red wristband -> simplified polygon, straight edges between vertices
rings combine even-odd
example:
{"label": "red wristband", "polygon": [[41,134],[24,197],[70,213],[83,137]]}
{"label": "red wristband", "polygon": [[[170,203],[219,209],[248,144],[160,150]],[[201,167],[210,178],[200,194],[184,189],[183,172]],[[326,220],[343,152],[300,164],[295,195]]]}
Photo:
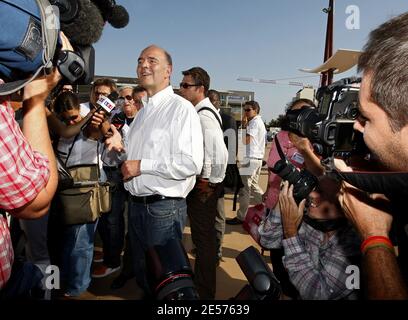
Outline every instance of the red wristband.
{"label": "red wristband", "polygon": [[376,243],[383,243],[387,245],[392,248],[393,248],[393,245],[391,241],[388,237],[378,236],[372,236],[365,239],[365,240],[361,245],[361,250],[363,253],[366,246]]}

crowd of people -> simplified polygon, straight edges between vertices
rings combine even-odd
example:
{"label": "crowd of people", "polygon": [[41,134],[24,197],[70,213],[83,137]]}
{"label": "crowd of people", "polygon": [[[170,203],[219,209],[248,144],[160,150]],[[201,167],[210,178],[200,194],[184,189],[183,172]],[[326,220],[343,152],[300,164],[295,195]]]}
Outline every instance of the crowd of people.
{"label": "crowd of people", "polygon": [[[216,270],[222,255],[222,244],[225,224],[240,225],[245,219],[251,202],[264,203],[267,213],[259,228],[261,246],[269,250],[274,271],[282,285],[282,299],[407,299],[406,278],[407,219],[404,212],[403,201],[392,192],[386,195],[369,193],[327,175],[309,139],[292,132],[282,131],[275,136],[289,161],[298,168],[304,168],[316,176],[317,187],[299,202],[294,196],[294,186],[283,180],[271,170],[280,156],[273,142],[266,164],[269,168],[267,190],[260,189],[259,179],[265,153],[266,131],[257,101],[245,101],[242,142],[245,147],[244,158],[239,163],[239,175],[243,185],[239,192],[239,207],[236,218],[226,220],[224,210],[224,183],[229,165],[236,164],[236,133],[225,142],[226,132],[237,127],[234,119],[220,111],[219,93],[210,89],[210,76],[202,67],[193,67],[182,72],[179,93],[175,93],[170,83],[173,70],[172,56],[164,49],[152,44],[143,50],[137,60],[138,86],[118,88],[112,79],[102,78],[93,82],[88,103],[82,103],[70,86],[61,86],[47,107],[47,98],[61,78],[58,71],[36,79],[25,86],[22,98],[23,117],[17,123],[9,96],[0,96],[0,208],[5,211],[0,214],[0,297],[31,296],[40,299],[86,299],[92,277],[101,278],[121,270],[111,285],[112,290],[122,287],[128,280],[135,278],[146,299],[154,299],[156,293],[149,282],[146,264],[146,251],[153,246],[162,245],[173,239],[182,240],[185,227],[189,220],[195,256],[194,283],[200,299],[213,300],[216,296]],[[407,172],[408,144],[405,136],[408,126],[406,94],[408,62],[408,13],[389,20],[371,33],[358,65],[362,75],[359,112],[353,128],[363,133],[365,142],[377,161],[389,171]],[[69,223],[60,216],[76,214],[65,210],[62,198],[63,187],[57,176],[61,168],[68,171],[75,184],[95,181],[109,184],[109,210],[99,210],[97,215],[83,222]],[[61,289],[56,296],[44,283],[48,265],[58,266],[61,272]],[[98,101],[109,96],[117,91],[122,105],[110,114],[98,108]],[[361,268],[361,287],[349,285],[349,266]],[[312,100],[298,99],[289,104],[288,109],[317,108]],[[103,251],[99,256],[93,251],[96,232],[100,235]],[[357,169],[338,160],[338,170],[349,171]],[[72,49],[68,40],[62,34],[63,48]],[[102,262],[92,270],[92,261]],[[88,193],[101,201],[102,195]]]}

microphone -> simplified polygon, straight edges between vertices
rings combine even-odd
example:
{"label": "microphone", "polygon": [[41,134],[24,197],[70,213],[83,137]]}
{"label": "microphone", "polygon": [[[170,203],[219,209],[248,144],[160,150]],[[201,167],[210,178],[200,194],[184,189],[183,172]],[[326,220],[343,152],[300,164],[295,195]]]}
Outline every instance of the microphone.
{"label": "microphone", "polygon": [[101,37],[105,22],[99,9],[91,0],[51,0],[50,3],[57,6],[60,11],[60,19],[61,29],[73,45],[88,46],[98,41]]}
{"label": "microphone", "polygon": [[[119,97],[118,92],[114,91],[106,97],[104,96],[100,96],[96,103],[99,107],[93,113],[98,112],[102,110],[109,114],[111,113],[116,106],[116,101]],[[83,130],[88,126],[92,119],[92,117],[91,117],[82,125],[81,130]]]}
{"label": "microphone", "polygon": [[99,105],[99,107],[96,112],[101,110],[102,108],[106,113],[110,114],[115,107],[116,107],[116,103],[112,101],[116,101],[119,97],[118,93],[115,91],[114,91],[106,97],[104,96],[100,96],[100,97],[97,101],[97,105]]}
{"label": "microphone", "polygon": [[108,21],[114,28],[123,28],[128,24],[129,20],[129,15],[127,11],[123,6],[117,5],[115,0],[92,0],[101,12],[104,21]]}
{"label": "microphone", "polygon": [[115,28],[124,28],[129,22],[129,15],[125,8],[122,6],[118,5],[114,7],[113,7],[111,16],[109,17],[108,18],[108,22]]}

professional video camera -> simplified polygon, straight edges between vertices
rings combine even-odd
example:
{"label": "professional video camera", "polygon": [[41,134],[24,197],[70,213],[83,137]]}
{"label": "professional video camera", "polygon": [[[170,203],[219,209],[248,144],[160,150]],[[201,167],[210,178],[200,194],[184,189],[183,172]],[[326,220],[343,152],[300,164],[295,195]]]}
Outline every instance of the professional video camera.
{"label": "professional video camera", "polygon": [[[110,22],[113,27],[118,28],[126,26],[129,19],[127,11],[122,6],[117,6],[114,0],[34,0],[30,1],[24,0],[0,1],[0,22],[2,29],[0,37],[0,75],[7,83],[0,86],[0,95],[6,95],[18,91],[35,78],[42,72],[50,73],[53,66],[57,66],[64,79],[64,83],[89,84],[94,78],[94,51],[92,44],[99,40],[106,21]],[[58,36],[61,29],[73,45],[74,51],[61,50],[62,43]]]}
{"label": "professional video camera", "polygon": [[354,131],[353,125],[359,114],[358,101],[360,78],[351,77],[342,79],[328,86],[320,87],[316,95],[319,102],[317,109],[306,107],[296,110],[289,110],[286,115],[282,125],[282,129],[307,137],[313,144],[315,151],[324,158],[335,156],[345,158],[349,157],[353,154],[361,154],[367,151],[361,133]]}
{"label": "professional video camera", "polygon": [[[180,240],[176,239],[171,239],[163,245],[154,246],[148,249],[146,253],[146,262],[148,273],[148,282],[156,300],[198,300],[199,296],[195,288],[193,280],[194,275],[184,248]],[[279,299],[281,291],[280,285],[273,273],[255,248],[251,246],[239,254],[236,259],[249,282],[232,300],[272,300]]]}

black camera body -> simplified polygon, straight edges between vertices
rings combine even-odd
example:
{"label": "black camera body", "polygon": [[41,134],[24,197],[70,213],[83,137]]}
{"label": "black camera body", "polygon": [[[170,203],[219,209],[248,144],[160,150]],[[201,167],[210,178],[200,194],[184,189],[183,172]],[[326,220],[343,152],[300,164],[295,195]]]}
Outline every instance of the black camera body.
{"label": "black camera body", "polygon": [[332,156],[336,156],[345,158],[357,153],[363,153],[366,149],[361,134],[353,130],[353,126],[355,121],[359,115],[359,85],[362,79],[354,77],[342,79],[328,86],[322,87],[318,89],[316,96],[319,102],[317,110],[305,107],[297,110],[292,110],[288,111],[283,122],[282,129],[307,137],[313,144],[316,153],[326,158]]}
{"label": "black camera body", "polygon": [[298,204],[310,194],[314,190],[317,185],[318,181],[316,177],[311,173],[305,169],[300,170],[296,168],[293,164],[286,159],[280,159],[275,163],[273,168],[270,168],[271,171],[276,174],[284,180],[288,181],[289,183],[293,185],[293,196],[297,204]]}

